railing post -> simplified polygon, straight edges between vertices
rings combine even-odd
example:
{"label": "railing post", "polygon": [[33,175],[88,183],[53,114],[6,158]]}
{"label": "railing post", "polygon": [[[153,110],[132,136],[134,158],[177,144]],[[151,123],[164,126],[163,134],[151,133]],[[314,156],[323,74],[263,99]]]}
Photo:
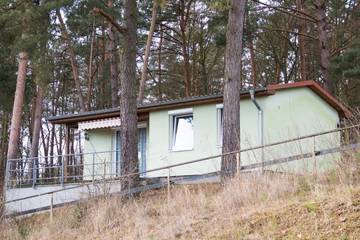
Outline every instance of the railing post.
{"label": "railing post", "polygon": [[54,222],[53,221],[53,193],[51,193],[50,196],[50,223]]}
{"label": "railing post", "polygon": [[0,190],[5,192],[7,188],[8,189],[9,187],[9,182],[10,174],[10,170],[9,166],[10,162],[8,159],[6,162],[5,174],[5,178],[4,189],[2,189]]}
{"label": "railing post", "polygon": [[313,165],[314,163],[314,173],[317,174],[317,169],[316,154],[316,146],[315,135],[313,138],[313,152],[312,150],[313,154],[313,163],[314,161]]}
{"label": "railing post", "polygon": [[167,191],[168,199],[168,203],[170,203],[170,168],[168,168],[167,184]]}
{"label": "railing post", "polygon": [[32,160],[33,169],[32,167],[32,188],[35,188],[36,182],[36,173],[37,175],[36,161],[34,157]]}
{"label": "railing post", "polygon": [[64,156],[61,156],[61,175],[60,182],[61,180],[61,185],[64,186]]}
{"label": "railing post", "polygon": [[168,204],[170,201],[170,196],[171,198],[170,193],[170,168],[168,168],[167,183],[167,194]]}
{"label": "railing post", "polygon": [[236,171],[237,174],[238,179],[240,176],[240,169],[241,171],[240,164],[240,152],[237,152],[236,155],[236,166],[237,172]]}
{"label": "railing post", "polygon": [[92,153],[92,182],[94,186],[95,180],[95,153]]}

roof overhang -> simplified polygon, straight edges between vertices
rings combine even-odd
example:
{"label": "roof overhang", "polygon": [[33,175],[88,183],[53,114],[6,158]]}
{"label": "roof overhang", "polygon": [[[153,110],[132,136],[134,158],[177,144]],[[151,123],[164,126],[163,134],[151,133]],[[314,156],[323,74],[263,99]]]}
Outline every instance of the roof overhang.
{"label": "roof overhang", "polygon": [[[273,95],[277,91],[294,88],[307,87],[311,89],[331,106],[338,111],[340,116],[348,118],[352,115],[351,111],[347,108],[339,101],[318,84],[314,81],[310,80],[308,81],[304,81],[292,83],[268,85],[267,88],[256,89],[255,93],[256,97]],[[162,110],[183,108],[196,105],[216,103],[222,103],[223,99],[222,95],[218,95],[191,97],[176,100],[172,100],[153,103],[149,103],[138,105],[137,110],[139,121],[145,121],[148,117],[148,113],[150,112]],[[112,108],[108,109],[87,112],[55,116],[48,118],[49,121],[54,124],[65,124],[77,127],[79,122],[91,121],[101,119],[110,119],[118,117],[120,114],[120,108]],[[241,91],[241,99],[251,98],[250,97],[249,91]]]}
{"label": "roof overhang", "polygon": [[[205,96],[193,97],[185,98],[177,100],[172,100],[154,103],[149,103],[138,105],[137,111],[138,115],[138,121],[144,121],[147,117],[149,112],[157,111],[162,110],[182,108],[197,105],[216,103],[221,103],[223,99],[222,95],[212,95],[210,96]],[[109,108],[111,109],[98,110],[87,112],[71,114],[49,117],[48,119],[50,123],[57,124],[65,124],[77,126],[79,122],[110,118],[118,117],[120,114],[120,108]],[[267,90],[266,88],[256,89],[256,97],[263,96],[274,94],[272,92]],[[240,94],[242,98],[250,98],[250,95],[248,91],[244,91]]]}

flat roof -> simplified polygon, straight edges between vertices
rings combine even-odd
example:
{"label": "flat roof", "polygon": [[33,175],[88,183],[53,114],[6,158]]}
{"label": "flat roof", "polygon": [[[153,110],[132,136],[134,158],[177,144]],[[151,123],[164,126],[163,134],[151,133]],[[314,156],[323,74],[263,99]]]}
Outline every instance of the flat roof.
{"label": "flat roof", "polygon": [[[333,96],[314,81],[311,80],[307,81],[283,84],[277,84],[269,85],[265,88],[260,88],[255,90],[255,97],[272,95],[281,90],[302,87],[307,87],[311,89],[335,109],[339,112],[341,116],[346,117],[351,116],[351,112]],[[178,108],[211,103],[221,103],[223,99],[222,93],[217,95],[195,96],[172,100],[161,101],[157,102],[140,104],[137,108],[138,116],[143,115],[153,111],[168,109]],[[119,116],[120,112],[120,107],[112,108],[85,112],[83,112],[49,117],[48,120],[54,124],[75,124],[78,122],[113,117]],[[242,99],[250,97],[249,90],[243,90],[241,94]]]}

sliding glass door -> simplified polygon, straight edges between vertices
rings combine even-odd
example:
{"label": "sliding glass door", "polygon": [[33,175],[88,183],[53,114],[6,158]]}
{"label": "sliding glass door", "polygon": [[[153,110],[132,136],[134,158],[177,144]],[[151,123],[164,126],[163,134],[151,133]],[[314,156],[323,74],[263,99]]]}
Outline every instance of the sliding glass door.
{"label": "sliding glass door", "polygon": [[[146,171],[146,154],[147,134],[147,130],[144,126],[143,128],[138,128],[138,151],[139,167],[139,171],[142,172]],[[117,176],[120,176],[121,170],[121,144],[120,131],[116,131],[115,144],[115,156],[116,168],[115,166]],[[141,174],[140,176],[145,176],[145,174]]]}

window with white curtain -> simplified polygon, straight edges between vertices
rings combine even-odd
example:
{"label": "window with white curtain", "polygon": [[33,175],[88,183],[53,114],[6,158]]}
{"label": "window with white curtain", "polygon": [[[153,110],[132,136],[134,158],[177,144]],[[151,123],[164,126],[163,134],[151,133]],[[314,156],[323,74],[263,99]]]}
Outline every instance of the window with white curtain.
{"label": "window with white curtain", "polygon": [[170,149],[173,151],[177,151],[192,150],[194,146],[194,141],[193,118],[193,114],[191,109],[187,111],[180,111],[176,112],[176,111],[170,113]]}
{"label": "window with white curtain", "polygon": [[222,146],[222,142],[223,128],[223,104],[219,104],[216,106],[217,112],[217,144],[218,146]]}

